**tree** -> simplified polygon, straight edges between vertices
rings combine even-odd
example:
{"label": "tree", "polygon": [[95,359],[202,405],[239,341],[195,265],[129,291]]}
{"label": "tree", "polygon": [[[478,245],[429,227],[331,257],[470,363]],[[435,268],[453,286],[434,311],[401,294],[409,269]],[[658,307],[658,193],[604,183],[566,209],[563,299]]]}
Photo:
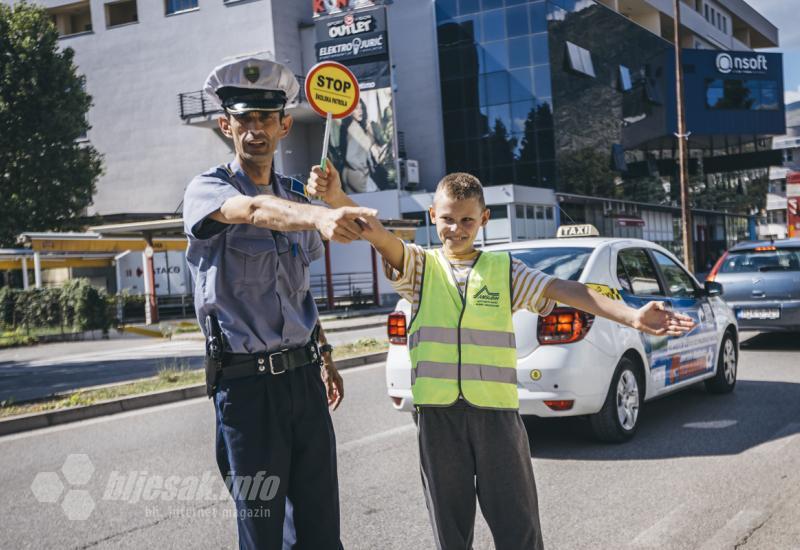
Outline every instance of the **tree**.
{"label": "tree", "polygon": [[558,191],[598,197],[615,197],[615,178],[617,174],[611,169],[609,155],[604,154],[592,148],[587,147],[579,150],[561,154],[558,164],[558,172],[559,178]]}
{"label": "tree", "polygon": [[85,91],[85,79],[77,74],[73,62],[74,52],[71,48],[59,49],[57,31],[45,10],[23,2],[12,6],[0,5],[0,150],[0,189],[2,193],[0,204],[0,246],[12,246],[19,232],[74,229],[79,226],[79,217],[92,200],[96,181],[102,171],[101,155],[87,143],[76,142],[90,129],[85,116],[91,104],[91,98]]}

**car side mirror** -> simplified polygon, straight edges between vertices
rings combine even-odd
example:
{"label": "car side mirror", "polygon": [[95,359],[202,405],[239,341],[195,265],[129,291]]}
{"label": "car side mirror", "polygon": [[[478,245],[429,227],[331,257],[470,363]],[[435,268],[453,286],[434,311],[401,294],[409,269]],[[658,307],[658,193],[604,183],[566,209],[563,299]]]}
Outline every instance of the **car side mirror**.
{"label": "car side mirror", "polygon": [[723,285],[717,282],[713,281],[705,281],[704,287],[706,295],[710,297],[717,296],[723,296]]}

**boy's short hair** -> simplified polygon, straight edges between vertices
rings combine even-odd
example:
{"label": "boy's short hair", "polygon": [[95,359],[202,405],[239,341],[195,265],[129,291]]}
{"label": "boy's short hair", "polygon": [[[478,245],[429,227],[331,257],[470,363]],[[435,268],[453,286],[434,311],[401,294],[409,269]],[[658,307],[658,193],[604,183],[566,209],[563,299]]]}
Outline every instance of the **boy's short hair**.
{"label": "boy's short hair", "polygon": [[443,192],[449,197],[456,200],[477,199],[482,209],[486,208],[482,185],[477,177],[467,173],[457,172],[444,176],[437,185],[436,194]]}

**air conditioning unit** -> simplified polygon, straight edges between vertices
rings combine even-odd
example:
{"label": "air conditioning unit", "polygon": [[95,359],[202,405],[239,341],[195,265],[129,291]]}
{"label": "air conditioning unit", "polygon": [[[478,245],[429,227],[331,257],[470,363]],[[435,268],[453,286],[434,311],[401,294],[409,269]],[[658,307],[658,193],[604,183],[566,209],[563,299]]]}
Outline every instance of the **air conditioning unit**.
{"label": "air conditioning unit", "polygon": [[404,159],[399,159],[400,181],[402,188],[409,190],[415,189],[420,184],[419,169],[419,161],[412,159]]}

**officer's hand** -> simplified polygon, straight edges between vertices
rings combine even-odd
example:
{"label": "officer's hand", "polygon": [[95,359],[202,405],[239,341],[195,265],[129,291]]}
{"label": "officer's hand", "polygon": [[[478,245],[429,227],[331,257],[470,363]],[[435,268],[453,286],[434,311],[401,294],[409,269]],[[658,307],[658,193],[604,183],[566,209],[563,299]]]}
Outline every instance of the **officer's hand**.
{"label": "officer's hand", "polygon": [[360,238],[362,232],[362,228],[368,225],[367,219],[371,217],[375,217],[379,214],[375,209],[360,207],[342,207],[342,208],[323,210],[323,212],[316,221],[316,225],[321,234],[324,239],[342,243],[349,243]]}
{"label": "officer's hand", "polygon": [[329,158],[326,164],[326,168],[324,172],[320,165],[313,166],[307,182],[306,190],[309,195],[324,201],[330,205],[339,196],[343,193],[340,175]]}
{"label": "officer's hand", "polygon": [[336,367],[331,357],[325,353],[323,360],[323,365],[322,376],[326,389],[328,404],[335,411],[338,407],[343,399],[344,394],[343,389],[343,380]]}

